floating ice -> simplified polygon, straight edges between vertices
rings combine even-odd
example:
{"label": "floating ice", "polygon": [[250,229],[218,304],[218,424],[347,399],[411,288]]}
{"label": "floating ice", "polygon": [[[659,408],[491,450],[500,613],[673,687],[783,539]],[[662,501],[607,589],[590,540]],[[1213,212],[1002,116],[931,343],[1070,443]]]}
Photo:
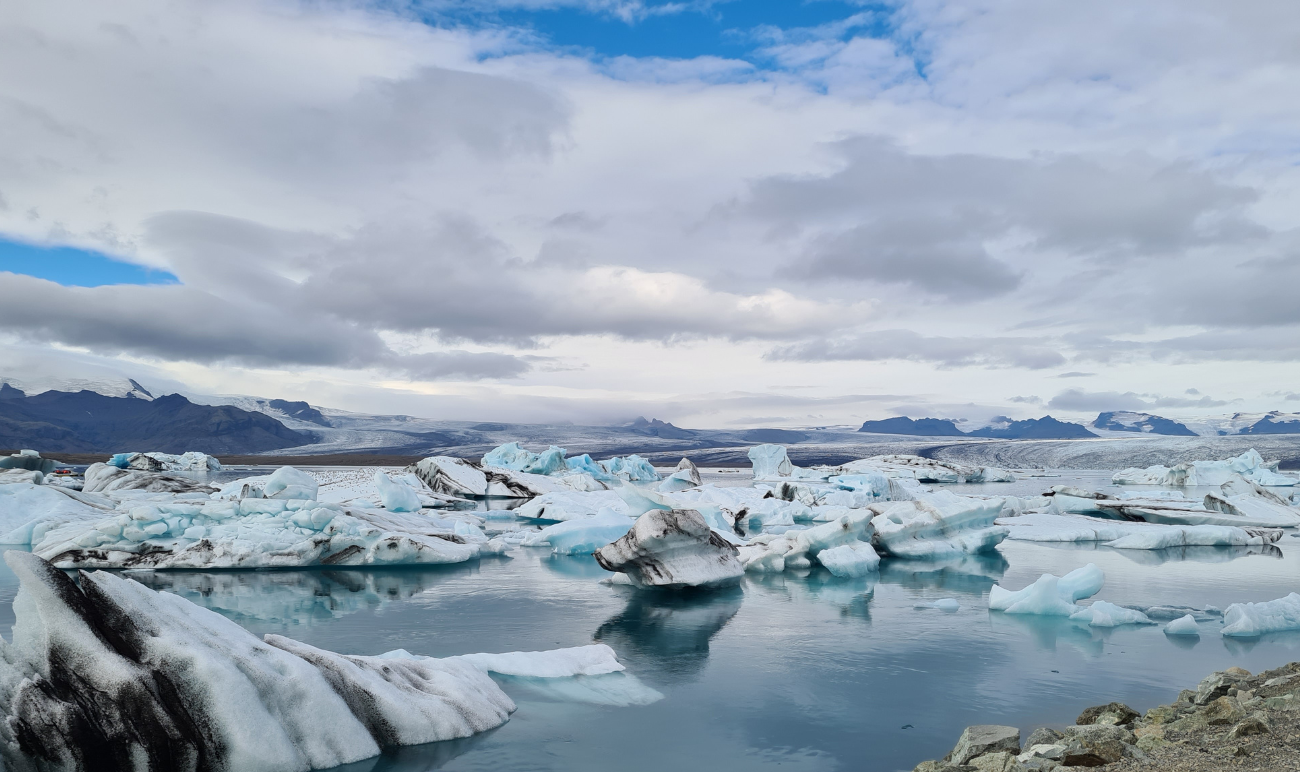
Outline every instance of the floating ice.
{"label": "floating ice", "polygon": [[1300,527],[1300,513],[1286,500],[1269,490],[1247,480],[1237,478],[1222,484],[1220,493],[1208,493],[1201,502],[1170,496],[1164,492],[1154,496],[1131,495],[1117,499],[1108,498],[1101,494],[1090,494],[1072,489],[1056,491],[1049,508],[1055,513],[1094,514],[1123,520],[1180,525],[1219,525],[1260,528]]}
{"label": "floating ice", "polygon": [[1076,601],[1096,595],[1104,584],[1104,573],[1094,564],[1089,564],[1060,577],[1045,573],[1030,586],[1018,591],[1010,591],[996,584],[990,589],[989,608],[1012,614],[1029,614],[1055,616],[1070,616],[1079,610]]}
{"label": "floating ice", "polygon": [[900,454],[887,454],[849,462],[841,467],[845,474],[862,474],[874,472],[893,478],[909,478],[925,483],[958,483],[1015,482],[1015,476],[1008,471],[992,467],[971,467],[919,456]]}
{"label": "floating ice", "polygon": [[219,471],[223,468],[217,459],[201,452],[191,451],[179,455],[156,452],[137,452],[114,454],[107,463],[120,469],[146,471]]}
{"label": "floating ice", "polygon": [[0,470],[13,469],[39,472],[43,474],[49,474],[55,470],[55,461],[51,459],[43,459],[36,450],[21,450],[20,452],[7,456],[0,457]]}
{"label": "floating ice", "polygon": [[682,458],[674,473],[669,476],[657,487],[660,492],[675,492],[697,487],[702,484],[702,479],[696,465],[687,458]]}
{"label": "floating ice", "polygon": [[753,476],[754,480],[771,479],[791,476],[793,466],[789,460],[785,446],[772,444],[764,444],[750,448],[748,455],[753,467]]}
{"label": "floating ice", "polygon": [[24,483],[36,485],[44,484],[45,476],[40,470],[30,470],[15,468],[4,468],[0,470],[0,485],[7,484]]}
{"label": "floating ice", "polygon": [[381,471],[376,471],[374,479],[383,507],[389,511],[408,512],[415,512],[421,510],[421,503],[416,491],[408,485],[395,482],[386,474]]}
{"label": "floating ice", "polygon": [[880,558],[869,543],[860,542],[855,544],[845,544],[818,552],[816,556],[819,562],[837,577],[857,577],[864,576],[878,569],[880,562]]}
{"label": "floating ice", "polygon": [[736,583],[745,572],[737,558],[737,549],[720,535],[713,532],[700,514],[693,510],[666,510],[654,509],[640,516],[626,535],[595,552],[596,561],[606,570],[625,573],[636,586],[673,588],[718,586]]}
{"label": "floating ice", "polygon": [[1098,601],[1089,606],[1078,610],[1069,617],[1073,621],[1085,622],[1091,627],[1115,627],[1130,624],[1142,624],[1149,625],[1155,623],[1140,611],[1123,607],[1103,601]]}
{"label": "floating ice", "polygon": [[945,491],[920,494],[915,500],[873,505],[881,513],[871,521],[875,530],[874,544],[880,550],[893,556],[907,558],[933,558],[991,550],[1005,538],[1008,532],[1006,528],[994,524],[1002,509],[1003,499],[979,499],[961,496]]}
{"label": "floating ice", "polygon": [[[445,456],[436,456],[419,460],[411,469],[433,492],[463,498],[530,498],[552,492],[575,490],[575,486],[567,483],[564,478],[533,474],[496,467],[481,467],[462,459]],[[590,482],[588,490],[596,490],[604,487],[588,475],[577,474],[573,476]]]}
{"label": "floating ice", "polygon": [[136,470],[125,470],[103,463],[96,463],[89,466],[84,474],[83,491],[87,493],[105,493],[119,491],[131,491],[180,493],[189,492],[208,492],[212,490],[211,486],[193,479],[165,473],[159,473]]}
{"label": "floating ice", "polygon": [[1129,468],[1116,473],[1111,480],[1116,484],[1187,486],[1208,485],[1221,485],[1240,476],[1248,481],[1267,486],[1296,486],[1300,478],[1279,473],[1277,461],[1265,462],[1261,455],[1253,448],[1235,458],[1213,461],[1196,461],[1169,467],[1158,465],[1145,468]]}
{"label": "floating ice", "polygon": [[[83,574],[80,589],[66,575],[33,555],[11,551],[4,557],[20,579],[13,644],[4,644],[0,700],[11,723],[27,727],[24,743],[29,754],[62,761],[63,767],[133,769],[212,767],[255,771],[325,768],[373,757],[386,747],[467,737],[502,724],[516,707],[488,675],[467,662],[381,660],[373,657],[346,657],[273,635],[263,642],[229,620],[170,593],[156,593],[132,581],[102,572]],[[14,768],[28,768],[15,743],[3,743],[0,752]]]}
{"label": "floating ice", "polygon": [[1256,637],[1266,633],[1295,630],[1300,630],[1300,594],[1292,593],[1283,598],[1265,602],[1232,604],[1224,612],[1224,627],[1221,633],[1227,637]]}
{"label": "floating ice", "polygon": [[1122,521],[1075,515],[1062,515],[1043,513],[1029,513],[1020,516],[999,518],[996,522],[1008,528],[1010,540],[1045,542],[1104,542],[1107,546],[1123,549],[1155,550],[1183,546],[1244,546],[1268,544],[1280,540],[1281,530],[1207,525],[1186,526]]}
{"label": "floating ice", "polygon": [[545,494],[532,499],[514,510],[516,516],[531,520],[561,522],[590,517],[605,509],[611,509],[626,514],[627,508],[618,491],[603,491],[583,492],[567,491]]}
{"label": "floating ice", "polygon": [[313,476],[289,466],[283,466],[272,473],[263,487],[263,492],[266,498],[286,500],[313,500],[317,499],[318,484]]}
{"label": "floating ice", "polygon": [[938,609],[950,613],[960,610],[960,604],[956,599],[950,598],[946,598],[931,602],[914,604],[914,609]]}
{"label": "floating ice", "polygon": [[49,486],[21,483],[0,486],[0,544],[24,545],[31,544],[34,532],[39,540],[48,529],[76,522],[103,518],[105,509],[111,509],[111,503],[106,507],[102,504],[97,507],[86,502],[94,500],[85,496],[74,496],[65,489]]}
{"label": "floating ice", "polygon": [[1199,629],[1195,616],[1188,614],[1170,622],[1164,627],[1164,634],[1171,636],[1199,636]]}
{"label": "floating ice", "polygon": [[556,554],[568,555],[589,554],[625,535],[633,525],[634,520],[623,513],[607,507],[593,516],[571,519],[555,524],[525,538],[522,546],[538,546],[549,544]]}
{"label": "floating ice", "polygon": [[633,482],[642,481],[658,481],[660,477],[651,464],[645,459],[637,455],[630,455],[624,458],[616,457],[598,462],[609,474],[620,479]]}

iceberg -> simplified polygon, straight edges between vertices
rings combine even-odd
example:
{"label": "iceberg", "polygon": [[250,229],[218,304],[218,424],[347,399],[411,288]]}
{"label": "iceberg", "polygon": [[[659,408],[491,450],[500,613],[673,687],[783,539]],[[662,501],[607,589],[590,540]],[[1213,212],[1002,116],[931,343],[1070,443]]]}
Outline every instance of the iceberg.
{"label": "iceberg", "polygon": [[875,472],[889,477],[913,479],[923,483],[961,483],[1014,482],[1016,478],[1011,472],[993,467],[971,467],[919,456],[902,454],[888,454],[852,461],[842,466],[843,473],[855,475]]}
{"label": "iceberg", "polygon": [[0,486],[0,543],[11,545],[30,545],[34,536],[39,540],[48,530],[70,523],[101,519],[105,511],[113,508],[111,502],[101,502],[89,496],[75,496],[66,489],[50,486],[21,483]]}
{"label": "iceberg", "polygon": [[57,761],[60,768],[108,768],[129,770],[213,768],[271,772],[332,767],[374,757],[386,748],[464,738],[504,724],[516,707],[487,672],[525,673],[532,678],[563,678],[621,670],[611,650],[603,644],[549,652],[468,655],[439,659],[398,653],[376,656],[345,656],[274,634],[260,639],[220,615],[171,594],[154,592],[136,582],[103,572],[82,573],[80,585],[33,554],[10,552],[4,557],[20,580],[13,642],[0,644],[0,701],[7,724],[17,730],[16,740],[0,744],[0,753],[9,768],[28,769],[33,757]]}
{"label": "iceberg", "polygon": [[1199,628],[1195,617],[1191,613],[1170,622],[1164,627],[1164,633],[1169,636],[1199,636]]}
{"label": "iceberg", "polygon": [[190,478],[164,473],[159,473],[136,470],[125,470],[100,462],[89,466],[84,475],[83,493],[105,493],[121,491],[135,491],[177,493],[196,492],[208,493],[212,490],[212,486]]}
{"label": "iceberg", "polygon": [[1070,616],[1078,611],[1077,601],[1095,595],[1104,585],[1104,573],[1094,564],[1088,564],[1061,577],[1045,573],[1030,586],[1018,591],[1010,591],[996,584],[990,589],[989,608],[1011,614],[1027,614],[1051,616]]}
{"label": "iceberg", "polygon": [[408,485],[395,482],[386,474],[382,471],[376,471],[374,479],[383,507],[389,511],[408,512],[418,512],[421,508],[421,503],[416,491]]}
{"label": "iceberg", "polygon": [[[481,467],[462,459],[445,456],[436,456],[420,460],[411,469],[432,492],[462,498],[530,498],[552,492],[576,490],[574,485],[565,483],[564,479],[495,467]],[[600,489],[604,487],[587,475],[574,475],[590,482],[591,487],[583,490]]]}
{"label": "iceberg", "polygon": [[1009,528],[1008,540],[1069,543],[1086,542],[1101,542],[1110,547],[1122,549],[1156,550],[1184,546],[1247,546],[1269,544],[1279,541],[1283,532],[1277,529],[1249,528],[1201,525],[1188,526],[1114,520],[1076,515],[1064,515],[1045,513],[1028,513],[1020,516],[999,518],[995,523]]}
{"label": "iceberg", "polygon": [[220,471],[223,467],[217,459],[201,452],[191,451],[179,455],[156,452],[140,452],[121,453],[113,455],[107,463],[112,466],[122,469],[156,472],[163,471],[195,471],[199,472]]}
{"label": "iceberg", "polygon": [[836,577],[857,577],[864,576],[878,569],[880,562],[880,558],[869,543],[859,543],[855,544],[846,544],[820,551],[816,556],[819,562]]}
{"label": "iceberg", "polygon": [[659,481],[660,477],[651,464],[645,459],[637,455],[630,455],[626,457],[616,457],[599,462],[600,466],[604,468],[608,474],[625,481],[634,482],[641,481],[650,482]]}
{"label": "iceberg", "polygon": [[921,493],[913,500],[871,505],[879,514],[871,521],[875,531],[873,542],[879,551],[892,556],[906,558],[933,558],[975,553],[991,550],[1004,540],[1009,529],[994,524],[1003,507],[1004,500],[1000,498],[980,499],[957,495],[946,490],[930,493]]}
{"label": "iceberg", "polygon": [[38,470],[31,470],[12,468],[0,469],[0,485],[6,484],[23,483],[38,485],[42,485],[45,480],[45,475]]}
{"label": "iceberg", "polygon": [[[553,445],[539,455],[523,448],[515,441],[497,447],[482,457],[482,468],[553,477],[567,477],[572,474],[585,475],[597,482],[630,481],[659,481],[659,476],[652,466],[642,457],[633,455],[623,458],[617,457],[595,463],[588,454],[566,459],[567,450]],[[569,485],[581,490],[597,490],[604,487],[589,484]]]}
{"label": "iceberg", "polygon": [[1157,624],[1140,611],[1123,607],[1103,601],[1098,601],[1089,606],[1078,610],[1069,617],[1073,621],[1086,622],[1089,626],[1106,628],[1132,624],[1152,625]]}
{"label": "iceberg", "polygon": [[1176,525],[1217,525],[1260,528],[1300,527],[1300,512],[1285,499],[1257,484],[1238,478],[1222,484],[1220,493],[1208,493],[1201,502],[1163,491],[1156,495],[1128,494],[1116,499],[1107,498],[1102,494],[1089,494],[1071,489],[1054,492],[1050,508],[1053,513],[1092,514],[1123,520]]}
{"label": "iceberg", "polygon": [[1300,630],[1300,595],[1294,592],[1283,598],[1265,602],[1232,604],[1224,612],[1224,627],[1221,634],[1226,637],[1257,637],[1266,633],[1296,630]]}
{"label": "iceberg", "polygon": [[745,571],[737,558],[737,548],[712,530],[699,512],[692,510],[671,510],[653,509],[637,518],[630,531],[618,540],[597,550],[594,554],[598,563],[608,571],[625,574],[632,583],[639,587],[658,587],[678,589],[689,587],[713,587],[737,583]]}
{"label": "iceberg", "polygon": [[748,455],[753,467],[753,479],[758,480],[766,479],[787,478],[791,476],[794,467],[789,460],[785,446],[772,444],[764,444],[750,448]]}
{"label": "iceberg", "polygon": [[675,471],[661,482],[657,489],[661,492],[676,492],[700,486],[702,481],[699,471],[695,464],[687,458],[682,458],[678,464]]}
{"label": "iceberg", "polygon": [[1300,478],[1279,473],[1277,461],[1265,462],[1261,455],[1253,448],[1234,458],[1211,461],[1195,461],[1170,467],[1159,465],[1144,468],[1129,468],[1116,473],[1111,480],[1116,485],[1217,486],[1239,478],[1264,486],[1294,486],[1300,483]]}
{"label": "iceberg", "polygon": [[10,469],[32,471],[47,475],[55,470],[55,460],[42,458],[36,450],[21,450],[20,452],[7,456],[0,457],[0,469]]}
{"label": "iceberg", "polygon": [[593,516],[571,519],[552,525],[526,537],[522,542],[522,546],[540,546],[550,544],[555,554],[566,555],[590,554],[624,536],[631,528],[634,521],[625,514],[610,508],[605,508]]}
{"label": "iceberg", "polygon": [[262,489],[265,498],[285,500],[316,500],[319,486],[315,478],[304,472],[289,466],[285,466],[278,469],[270,475]]}
{"label": "iceberg", "polygon": [[608,508],[626,514],[627,508],[619,492],[606,490],[587,492],[566,491],[544,494],[532,499],[514,510],[516,516],[528,520],[561,522],[590,517]]}

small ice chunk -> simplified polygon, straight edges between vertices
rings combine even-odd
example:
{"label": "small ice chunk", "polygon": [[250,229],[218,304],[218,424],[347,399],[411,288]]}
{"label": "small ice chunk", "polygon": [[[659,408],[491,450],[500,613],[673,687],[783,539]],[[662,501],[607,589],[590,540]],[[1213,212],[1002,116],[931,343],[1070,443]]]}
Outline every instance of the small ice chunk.
{"label": "small ice chunk", "polygon": [[318,483],[311,475],[289,466],[284,466],[272,473],[264,485],[263,490],[267,498],[286,500],[316,500],[318,490]]}
{"label": "small ice chunk", "polygon": [[1188,614],[1167,624],[1164,630],[1165,634],[1171,636],[1199,636],[1199,629],[1195,618],[1192,614]]}
{"label": "small ice chunk", "polygon": [[1069,616],[1078,611],[1076,601],[1096,594],[1104,584],[1104,573],[1094,564],[1089,564],[1059,578],[1050,574],[1044,574],[1033,584],[1019,591],[1010,591],[997,585],[990,589],[989,608],[1015,614],[1031,614],[1057,616]]}
{"label": "small ice chunk", "polygon": [[857,577],[864,576],[878,568],[880,563],[880,558],[869,543],[858,542],[850,544],[846,544],[820,551],[815,557],[836,577]]}
{"label": "small ice chunk", "polygon": [[938,609],[950,613],[960,610],[960,604],[956,599],[950,598],[944,598],[932,602],[920,603],[914,605],[914,609]]}
{"label": "small ice chunk", "polygon": [[1070,616],[1070,620],[1084,622],[1093,627],[1114,627],[1129,624],[1156,624],[1140,611],[1123,607],[1104,601],[1097,601],[1090,606],[1079,610]]}

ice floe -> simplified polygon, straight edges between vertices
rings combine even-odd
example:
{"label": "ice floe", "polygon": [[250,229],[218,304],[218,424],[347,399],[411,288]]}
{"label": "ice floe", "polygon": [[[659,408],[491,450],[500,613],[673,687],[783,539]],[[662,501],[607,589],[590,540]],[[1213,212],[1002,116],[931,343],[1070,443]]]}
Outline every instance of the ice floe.
{"label": "ice floe", "polygon": [[1275,529],[1204,525],[1187,526],[1125,521],[1076,515],[1063,515],[1047,513],[1029,513],[1018,516],[1000,518],[995,522],[1009,529],[1008,540],[1047,542],[1102,542],[1107,546],[1123,549],[1154,550],[1184,546],[1242,546],[1270,544],[1280,540],[1283,531]]}
{"label": "ice floe", "polygon": [[1011,614],[1025,614],[1068,617],[1080,610],[1077,601],[1094,596],[1104,585],[1104,573],[1094,564],[1088,564],[1061,577],[1045,573],[1032,584],[1018,591],[1010,591],[997,584],[990,589],[989,608]]}
{"label": "ice floe", "polygon": [[14,454],[0,457],[0,469],[9,469],[33,471],[48,474],[55,470],[55,460],[42,458],[37,450],[25,449]]}
{"label": "ice floe", "polygon": [[107,463],[121,469],[145,471],[192,471],[196,472],[219,471],[223,468],[217,459],[201,452],[191,451],[179,455],[156,452],[135,452],[114,454]]}
{"label": "ice floe", "polygon": [[698,511],[677,509],[671,510],[653,509],[637,518],[629,532],[614,542],[599,549],[594,553],[597,561],[605,570],[625,574],[635,586],[673,588],[721,586],[737,582],[745,571],[737,558],[737,548],[713,531]]}
{"label": "ice floe", "polygon": [[675,471],[660,483],[658,490],[662,492],[676,492],[700,486],[702,481],[699,471],[695,464],[687,458],[682,458]]}
{"label": "ice floe", "polygon": [[421,509],[421,503],[416,491],[411,486],[393,481],[389,476],[382,471],[376,471],[374,478],[375,485],[384,508],[390,511],[407,512],[413,512]]}
{"label": "ice floe", "polygon": [[912,500],[872,505],[880,514],[872,521],[875,530],[874,543],[879,551],[892,556],[904,558],[935,558],[982,552],[993,549],[1004,540],[1008,532],[1007,528],[994,524],[1003,509],[1004,500],[1000,498],[982,499],[960,496],[946,490],[920,494]]}
{"label": "ice floe", "polygon": [[504,724],[516,707],[487,672],[520,673],[532,678],[563,679],[616,672],[622,668],[606,645],[556,651],[462,656],[438,659],[397,652],[379,656],[344,656],[275,634],[261,640],[222,616],[169,593],[157,593],[133,581],[102,572],[83,574],[79,587],[66,574],[31,554],[10,552],[4,557],[20,580],[12,643],[0,643],[0,702],[7,720],[0,723],[0,753],[10,769],[28,769],[36,756],[62,769],[108,768],[129,770],[214,768],[272,772],[326,768],[371,758],[386,748],[467,737]]}
{"label": "ice floe", "polygon": [[1220,525],[1263,528],[1300,527],[1300,510],[1270,490],[1239,477],[1223,484],[1219,493],[1208,493],[1200,500],[1188,499],[1177,492],[1161,491],[1154,495],[1125,493],[1120,498],[1110,498],[1103,494],[1086,492],[1071,488],[1054,489],[1049,509],[1055,514],[1091,514],[1123,520],[1182,525]]}
{"label": "ice floe", "polygon": [[568,520],[547,527],[538,532],[530,534],[523,539],[522,546],[551,546],[556,554],[571,555],[592,553],[624,536],[631,529],[634,520],[623,513],[608,507],[591,516]]}
{"label": "ice floe", "polygon": [[1093,627],[1114,627],[1131,624],[1153,625],[1157,624],[1141,611],[1116,605],[1105,601],[1098,601],[1089,606],[1079,609],[1070,616],[1071,621],[1084,622]]}
{"label": "ice floe", "polygon": [[1300,595],[1294,592],[1283,598],[1265,602],[1232,604],[1224,612],[1224,627],[1221,634],[1227,637],[1257,637],[1266,633],[1296,630],[1300,630]]}
{"label": "ice floe", "polygon": [[83,491],[87,493],[103,493],[129,490],[162,493],[211,492],[212,486],[192,478],[165,473],[123,469],[103,463],[96,463],[87,468],[84,474]]}
{"label": "ice floe", "polygon": [[1253,448],[1231,459],[1195,461],[1169,467],[1158,465],[1145,468],[1129,468],[1116,473],[1112,478],[1113,483],[1123,485],[1150,485],[1173,486],[1221,485],[1239,477],[1260,485],[1271,486],[1296,486],[1300,478],[1280,473],[1277,461],[1265,462],[1261,455]]}

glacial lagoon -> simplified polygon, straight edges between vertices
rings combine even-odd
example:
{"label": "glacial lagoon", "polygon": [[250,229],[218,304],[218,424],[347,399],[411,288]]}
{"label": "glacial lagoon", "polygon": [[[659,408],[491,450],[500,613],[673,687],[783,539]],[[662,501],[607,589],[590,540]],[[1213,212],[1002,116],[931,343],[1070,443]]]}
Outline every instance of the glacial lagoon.
{"label": "glacial lagoon", "polygon": [[[505,726],[465,740],[404,748],[340,769],[348,772],[445,770],[855,770],[892,772],[944,754],[967,724],[996,723],[1024,727],[1069,724],[1084,707],[1119,699],[1140,710],[1169,701],[1210,672],[1236,664],[1254,672],[1300,658],[1300,633],[1272,634],[1251,641],[1221,638],[1219,621],[1202,622],[1200,639],[1169,638],[1158,625],[1095,629],[1065,619],[1004,615],[986,610],[989,590],[996,582],[1012,589],[1095,562],[1106,574],[1105,586],[1094,599],[1125,605],[1216,606],[1279,598],[1300,588],[1300,540],[1289,535],[1275,546],[1147,551],[1006,541],[992,554],[947,562],[887,560],[878,574],[858,579],[837,579],[824,570],[746,576],[738,588],[678,594],[601,584],[608,575],[590,556],[555,557],[545,548],[515,548],[510,555],[427,569],[127,572],[148,587],[175,593],[228,617],[256,634],[279,633],[338,653],[375,654],[397,649],[434,656],[609,644],[627,667],[626,673],[567,679],[561,688],[541,680],[495,677],[520,708]],[[1110,472],[1070,472],[1047,478],[1021,475],[1018,482],[954,486],[962,494],[1030,495],[1060,484],[1107,490]],[[0,564],[0,628],[9,633],[16,579]],[[958,600],[956,613],[914,606],[944,597]],[[748,484],[747,473],[709,475],[711,483]]]}

